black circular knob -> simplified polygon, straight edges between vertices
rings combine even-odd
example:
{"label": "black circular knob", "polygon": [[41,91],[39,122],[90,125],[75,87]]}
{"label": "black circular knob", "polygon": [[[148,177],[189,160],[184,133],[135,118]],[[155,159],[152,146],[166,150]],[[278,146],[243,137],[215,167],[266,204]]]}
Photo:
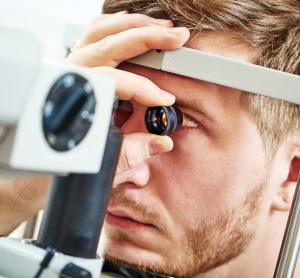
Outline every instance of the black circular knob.
{"label": "black circular knob", "polygon": [[93,88],[87,79],[75,73],[67,73],[58,79],[51,88],[43,108],[43,129],[46,140],[52,148],[58,151],[67,151],[72,149],[78,145],[83,139],[92,125],[95,111],[96,102]]}
{"label": "black circular knob", "polygon": [[147,130],[151,133],[159,135],[169,135],[182,125],[183,120],[183,116],[181,111],[175,106],[162,106],[158,107],[150,107],[146,110],[145,117],[145,123]]}

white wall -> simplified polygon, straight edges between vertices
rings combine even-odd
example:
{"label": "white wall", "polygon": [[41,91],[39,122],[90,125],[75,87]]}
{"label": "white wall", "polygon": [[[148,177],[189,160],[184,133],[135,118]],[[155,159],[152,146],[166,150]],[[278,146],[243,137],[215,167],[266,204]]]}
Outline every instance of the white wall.
{"label": "white wall", "polygon": [[[42,41],[46,49],[46,53],[51,56],[59,56],[60,50],[58,46],[62,39],[63,30],[66,23],[79,24],[86,24],[95,16],[100,13],[103,0],[21,0],[0,0],[0,25],[8,25],[14,27],[27,29],[36,34]],[[19,49],[23,49],[21,45]]]}

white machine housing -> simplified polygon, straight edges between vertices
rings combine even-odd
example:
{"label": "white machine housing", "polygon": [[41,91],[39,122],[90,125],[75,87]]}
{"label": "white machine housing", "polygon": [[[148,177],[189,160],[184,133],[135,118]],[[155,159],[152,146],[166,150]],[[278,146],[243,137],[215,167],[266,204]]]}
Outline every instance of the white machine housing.
{"label": "white machine housing", "polygon": [[[1,257],[0,264],[0,277],[15,278],[31,278],[35,276],[39,269],[42,260],[46,254],[46,250],[35,246],[31,244],[31,241],[27,240],[21,240],[4,238],[0,238],[0,253]],[[92,277],[99,278],[101,271],[104,259],[99,257],[95,259],[78,258],[70,256],[57,252],[54,256],[49,265],[42,273],[41,277],[46,278],[61,277],[61,272],[68,263],[72,263],[89,271]],[[17,266],[13,264],[17,262]]]}
{"label": "white machine housing", "polygon": [[170,51],[162,51],[152,50],[143,55],[134,58],[128,61],[132,63],[163,71],[205,81],[237,89],[244,91],[287,101],[296,104],[300,104],[300,76],[260,66],[205,52],[193,49],[183,47],[178,49]]}
{"label": "white machine housing", "polygon": [[[0,27],[0,77],[2,87],[0,93],[0,130],[2,126],[0,134],[0,168],[9,168],[19,170],[56,174],[73,173],[96,173],[100,168],[112,112],[112,108],[114,100],[115,84],[111,78],[95,73],[90,70],[61,61],[43,59],[43,52],[39,43],[29,32],[21,31],[6,27]],[[93,88],[96,100],[95,113],[91,127],[84,139],[73,149],[66,152],[58,152],[51,148],[45,139],[42,126],[42,112],[49,92],[54,83],[63,75],[70,72],[79,74],[85,78]]]}

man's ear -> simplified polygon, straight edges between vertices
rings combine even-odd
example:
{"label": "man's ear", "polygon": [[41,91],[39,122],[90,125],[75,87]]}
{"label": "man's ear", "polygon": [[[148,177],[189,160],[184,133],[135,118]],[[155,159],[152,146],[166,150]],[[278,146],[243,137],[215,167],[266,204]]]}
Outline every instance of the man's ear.
{"label": "man's ear", "polygon": [[300,171],[300,137],[297,136],[297,138],[295,137],[292,143],[288,148],[289,149],[286,153],[284,160],[288,163],[287,171],[280,172],[285,176],[281,177],[282,182],[277,188],[272,204],[272,209],[276,210],[287,211],[291,208],[292,203]]}

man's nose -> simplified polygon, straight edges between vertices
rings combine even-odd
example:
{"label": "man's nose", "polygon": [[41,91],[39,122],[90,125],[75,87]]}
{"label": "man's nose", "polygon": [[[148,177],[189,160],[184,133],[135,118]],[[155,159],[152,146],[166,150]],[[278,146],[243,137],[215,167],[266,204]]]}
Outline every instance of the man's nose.
{"label": "man's nose", "polygon": [[150,175],[150,170],[148,164],[144,162],[142,162],[133,168],[125,171],[115,176],[115,178],[113,184],[113,188],[116,188],[123,185],[129,184],[132,186],[134,185],[138,187],[143,187],[147,185]]}
{"label": "man's nose", "polygon": [[[140,134],[141,133],[148,133],[144,123],[144,115],[147,107],[134,102],[130,102],[131,109],[129,107],[129,103],[126,103],[127,111],[132,109],[132,113],[128,118],[124,117],[126,120],[123,124],[121,128],[124,135],[132,134],[134,137],[134,133]],[[149,177],[149,169],[147,163],[142,162],[131,169],[126,170],[115,176],[115,178],[113,187],[117,187],[123,184],[129,184],[139,186],[144,186],[147,184]],[[139,156],[143,157],[147,148],[145,142],[135,142],[135,144],[127,144],[131,141],[127,141],[126,148],[123,155],[120,159],[128,162],[127,164],[131,164],[132,157],[137,158],[135,157]],[[145,147],[145,151],[141,151],[141,146]],[[129,136],[126,140],[130,140]],[[129,169],[130,165],[126,165]],[[123,141],[123,149],[124,147],[124,143]],[[135,137],[136,141],[138,139]],[[120,166],[120,160],[119,163]]]}

